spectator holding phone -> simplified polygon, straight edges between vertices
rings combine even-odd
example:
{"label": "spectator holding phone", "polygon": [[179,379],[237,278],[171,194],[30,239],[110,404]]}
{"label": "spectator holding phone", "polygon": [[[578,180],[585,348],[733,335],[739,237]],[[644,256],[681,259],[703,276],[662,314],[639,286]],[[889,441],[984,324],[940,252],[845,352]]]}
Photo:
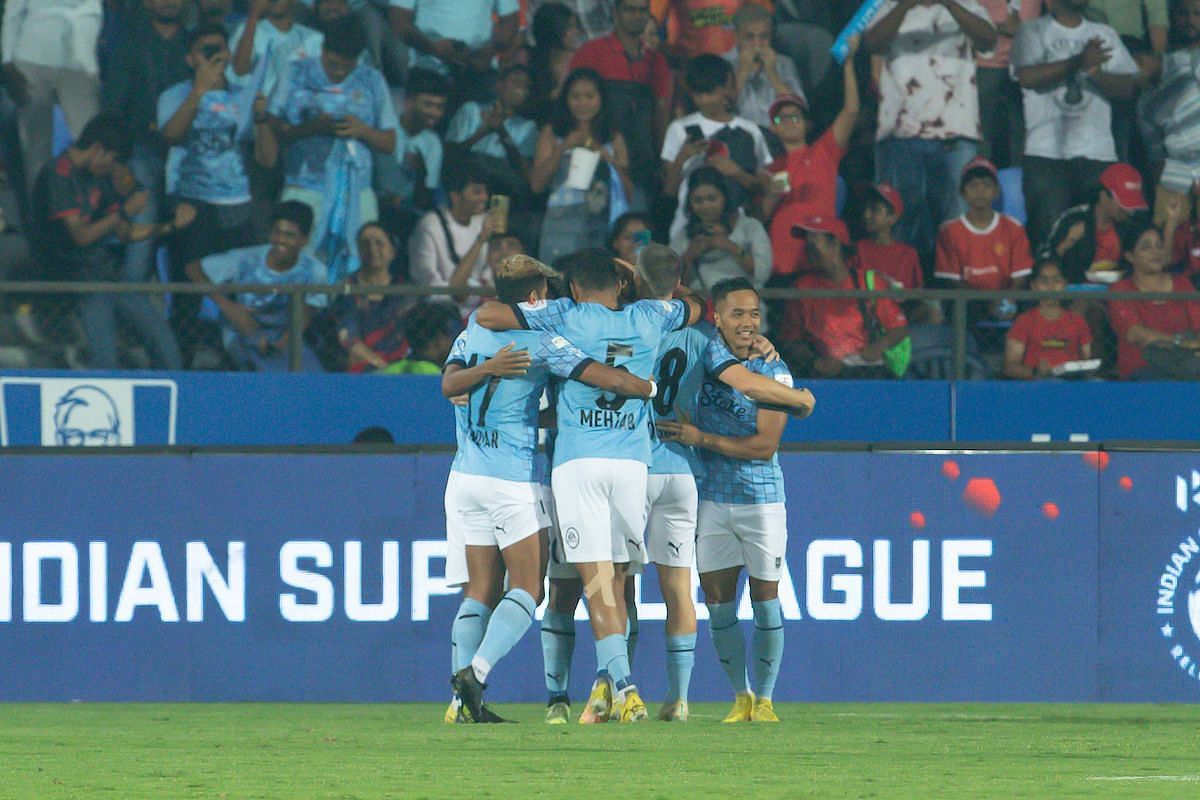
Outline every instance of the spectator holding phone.
{"label": "spectator holding phone", "polygon": [[684,266],[684,279],[696,291],[707,295],[717,283],[730,278],[748,278],[757,289],[762,288],[771,273],[771,243],[762,224],[732,203],[726,179],[714,168],[705,166],[696,170],[688,179],[687,208],[687,224],[683,232],[673,237],[670,247],[682,255]]}
{"label": "spectator holding phone", "polygon": [[[451,88],[449,80],[443,75],[423,69],[415,69],[410,72],[404,106],[396,127],[396,143],[392,154],[381,155],[375,162],[374,182],[383,203],[390,205],[394,213],[402,218],[432,208],[434,194],[440,184],[444,155],[444,145],[438,129],[444,117]],[[405,221],[399,228],[406,232],[411,229],[412,221]]]}
{"label": "spectator holding phone", "polygon": [[321,51],[323,36],[321,32],[297,22],[295,16],[295,0],[251,0],[246,20],[232,35],[233,48],[232,73],[235,78],[246,80],[254,71],[262,59],[268,59],[264,73],[262,91],[269,97],[274,91],[287,69],[289,62],[317,57]]}
{"label": "spectator holding phone", "polygon": [[640,250],[652,242],[651,220],[648,216],[639,212],[628,212],[617,218],[611,229],[607,248],[619,258],[630,264],[636,264]]}

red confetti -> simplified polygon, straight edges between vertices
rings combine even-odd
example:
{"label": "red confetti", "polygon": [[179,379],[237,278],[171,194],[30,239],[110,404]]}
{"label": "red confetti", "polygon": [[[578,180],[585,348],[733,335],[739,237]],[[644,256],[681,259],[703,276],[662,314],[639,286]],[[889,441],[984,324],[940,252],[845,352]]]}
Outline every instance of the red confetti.
{"label": "red confetti", "polygon": [[1060,513],[1058,506],[1052,502],[1046,502],[1041,506],[1042,513],[1047,519],[1052,521],[1057,519]]}
{"label": "red confetti", "polygon": [[1130,491],[1133,486],[1133,482],[1129,476],[1124,476],[1120,478],[1119,483],[1120,488],[1126,491]]}
{"label": "red confetti", "polygon": [[1089,451],[1082,454],[1082,457],[1085,463],[1100,471],[1104,470],[1108,467],[1110,459],[1109,453],[1105,451]]}
{"label": "red confetti", "polygon": [[910,524],[913,528],[922,529],[925,527],[926,523],[925,515],[919,511],[913,511],[910,515]]}
{"label": "red confetti", "polygon": [[1001,495],[994,481],[989,478],[974,478],[969,480],[963,494],[963,499],[979,513],[988,517],[994,516],[1001,503]]}
{"label": "red confetti", "polygon": [[952,460],[947,460],[943,462],[941,470],[943,475],[948,479],[952,481],[957,480],[960,475],[960,469],[956,462]]}

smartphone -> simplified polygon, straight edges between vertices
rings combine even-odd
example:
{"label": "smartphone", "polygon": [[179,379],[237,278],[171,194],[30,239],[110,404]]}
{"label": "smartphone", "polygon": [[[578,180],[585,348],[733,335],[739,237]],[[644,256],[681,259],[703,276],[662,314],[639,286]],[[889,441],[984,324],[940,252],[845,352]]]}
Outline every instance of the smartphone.
{"label": "smartphone", "polygon": [[705,138],[700,126],[695,124],[685,126],[685,131],[688,141],[699,141]]}
{"label": "smartphone", "polygon": [[652,239],[652,235],[650,229],[644,229],[634,233],[631,238],[636,252],[640,253],[641,250],[651,243]]}
{"label": "smartphone", "polygon": [[510,205],[511,200],[508,196],[496,194],[490,196],[488,208],[488,214],[495,220],[494,229],[494,233],[498,234],[507,232],[507,224]]}

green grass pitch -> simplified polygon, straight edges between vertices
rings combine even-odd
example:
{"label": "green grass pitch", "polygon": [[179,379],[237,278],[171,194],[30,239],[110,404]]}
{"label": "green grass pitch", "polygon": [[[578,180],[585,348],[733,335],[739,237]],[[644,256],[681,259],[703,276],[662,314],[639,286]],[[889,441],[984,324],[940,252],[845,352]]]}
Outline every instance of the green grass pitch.
{"label": "green grass pitch", "polygon": [[364,705],[280,704],[0,704],[0,798],[471,798],[532,797],[626,798],[859,797],[943,798],[1200,797],[1200,707],[1131,705],[904,704],[780,704],[781,725],[719,725],[726,705],[696,704],[690,723],[546,727],[537,705],[496,706],[520,721],[518,725],[446,726],[439,721],[444,707],[427,704]]}

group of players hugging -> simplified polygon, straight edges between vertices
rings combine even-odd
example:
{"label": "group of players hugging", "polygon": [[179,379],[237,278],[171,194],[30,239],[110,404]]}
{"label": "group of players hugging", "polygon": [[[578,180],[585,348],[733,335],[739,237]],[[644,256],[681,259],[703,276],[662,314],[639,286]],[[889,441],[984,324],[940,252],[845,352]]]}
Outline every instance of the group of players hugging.
{"label": "group of players hugging", "polygon": [[[776,452],[789,415],[808,416],[815,402],[810,391],[793,387],[792,376],[761,331],[762,303],[751,282],[734,277],[712,286],[713,322],[705,322],[707,303],[680,288],[682,259],[668,247],[650,244],[631,265],[596,249],[568,257],[560,274],[527,255],[511,256],[496,269],[496,296],[474,311],[445,364],[442,392],[455,403],[458,446],[445,491],[448,582],[463,586],[463,599],[451,630],[454,695],[445,722],[505,722],[482,701],[489,675],[532,625],[549,575],[549,595],[541,629],[548,693],[546,723],[563,724],[572,719],[567,687],[574,646],[576,606],[585,598],[596,650],[596,678],[579,723],[644,721],[649,714],[631,675],[631,657],[638,633],[632,576],[653,562],[666,606],[666,658],[669,690],[658,719],[686,722],[697,629],[692,571],[698,568],[715,651],[736,695],[726,722],[778,722],[771,700],[783,653],[784,631],[777,589],[786,552],[787,532],[784,485]],[[746,645],[736,609],[741,570],[747,571],[753,610],[753,690],[748,679]],[[539,431],[545,429],[545,456],[539,453]],[[564,296],[547,299],[556,286]]]}

